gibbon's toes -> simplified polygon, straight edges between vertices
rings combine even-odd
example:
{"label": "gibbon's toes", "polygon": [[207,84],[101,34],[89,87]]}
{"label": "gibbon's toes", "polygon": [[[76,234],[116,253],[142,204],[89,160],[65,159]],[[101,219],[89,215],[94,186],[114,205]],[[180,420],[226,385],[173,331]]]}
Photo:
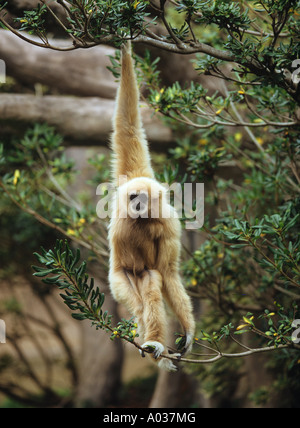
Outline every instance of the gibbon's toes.
{"label": "gibbon's toes", "polygon": [[165,370],[169,372],[177,372],[178,370],[178,369],[173,363],[171,360],[164,358],[162,358],[158,363],[158,367],[163,370]]}
{"label": "gibbon's toes", "polygon": [[162,353],[163,353],[165,349],[163,345],[159,342],[153,341],[146,341],[142,346],[143,349],[147,350],[152,351],[153,356],[155,359],[159,358]]}

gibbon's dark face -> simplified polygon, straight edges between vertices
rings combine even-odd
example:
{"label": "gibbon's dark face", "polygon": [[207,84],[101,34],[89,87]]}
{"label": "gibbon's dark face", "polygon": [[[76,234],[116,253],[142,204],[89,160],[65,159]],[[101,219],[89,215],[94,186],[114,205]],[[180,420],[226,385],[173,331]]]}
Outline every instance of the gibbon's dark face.
{"label": "gibbon's dark face", "polygon": [[[156,181],[148,178],[138,178],[130,181],[122,186],[118,188],[119,198],[119,212],[123,218],[129,217],[133,219],[156,219],[161,218],[162,208],[166,203],[166,189]],[[126,211],[128,216],[124,217]]]}
{"label": "gibbon's dark face", "polygon": [[143,191],[141,192],[135,192],[129,195],[129,201],[130,211],[135,215],[141,218],[148,218],[149,210],[149,205],[151,202],[151,198],[149,201],[149,194]]}

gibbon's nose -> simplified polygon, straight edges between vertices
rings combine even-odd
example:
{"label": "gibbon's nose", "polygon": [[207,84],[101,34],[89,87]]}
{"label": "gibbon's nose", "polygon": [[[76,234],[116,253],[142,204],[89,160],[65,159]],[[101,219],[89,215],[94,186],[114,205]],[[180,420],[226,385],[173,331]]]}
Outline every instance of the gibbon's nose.
{"label": "gibbon's nose", "polygon": [[139,193],[141,194],[134,194],[130,195],[131,206],[131,210],[134,215],[134,217],[137,213],[139,217],[144,216],[148,213],[148,195],[144,193]]}

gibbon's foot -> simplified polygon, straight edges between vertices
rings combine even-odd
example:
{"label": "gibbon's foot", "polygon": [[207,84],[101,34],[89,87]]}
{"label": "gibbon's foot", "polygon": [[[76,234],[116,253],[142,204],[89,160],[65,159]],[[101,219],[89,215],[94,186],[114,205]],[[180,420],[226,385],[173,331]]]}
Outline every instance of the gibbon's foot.
{"label": "gibbon's foot", "polygon": [[178,370],[178,368],[174,365],[172,361],[166,358],[161,358],[161,359],[158,363],[158,367],[163,370],[165,370],[169,372],[177,372]]}
{"label": "gibbon's foot", "polygon": [[155,341],[147,341],[142,345],[142,349],[152,351],[153,356],[155,359],[159,358],[162,353],[163,353],[165,349],[163,345],[159,342]]}

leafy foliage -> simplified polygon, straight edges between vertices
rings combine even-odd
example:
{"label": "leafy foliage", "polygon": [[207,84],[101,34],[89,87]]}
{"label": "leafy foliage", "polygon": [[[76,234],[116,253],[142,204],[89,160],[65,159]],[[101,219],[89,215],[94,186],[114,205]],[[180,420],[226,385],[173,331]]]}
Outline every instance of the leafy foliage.
{"label": "leafy foliage", "polygon": [[42,248],[42,254],[35,253],[38,262],[45,267],[36,266],[32,266],[35,271],[34,276],[41,278],[44,283],[48,285],[55,285],[64,292],[60,294],[67,306],[71,309],[73,318],[80,321],[88,319],[96,329],[103,329],[111,333],[111,339],[114,340],[117,336],[132,343],[134,338],[138,336],[135,329],[137,327],[133,318],[128,321],[124,319],[118,323],[117,327],[113,328],[112,323],[112,315],[109,315],[107,311],[103,311],[103,307],[105,299],[105,295],[100,291],[99,287],[95,287],[93,278],[90,279],[87,273],[87,265],[85,261],[80,264],[80,251],[78,248],[75,254],[66,241],[58,240],[53,250],[46,251]]}
{"label": "leafy foliage", "polygon": [[[205,85],[193,82],[185,85],[176,83],[167,88],[161,81],[158,70],[158,59],[147,53],[144,58],[135,58],[139,81],[153,109],[163,115],[177,136],[177,144],[169,152],[160,179],[165,182],[203,182],[207,183],[206,200],[207,219],[201,234],[201,245],[192,253],[186,248],[187,258],[183,265],[183,273],[190,293],[205,302],[206,309],[195,344],[201,348],[209,345],[209,362],[223,361],[204,371],[198,363],[192,371],[206,383],[207,390],[221,392],[228,383],[225,373],[237,378],[239,366],[231,363],[232,359],[263,351],[275,351],[267,362],[276,374],[276,383],[273,388],[263,388],[252,396],[255,402],[266,404],[274,392],[299,397],[299,346],[292,341],[293,320],[300,317],[298,306],[300,282],[299,270],[300,252],[299,229],[300,187],[299,157],[300,153],[299,122],[300,88],[296,63],[300,56],[299,0],[250,0],[246,1],[198,0],[175,0],[171,2],[97,0],[60,2],[68,18],[68,25],[61,26],[72,43],[67,49],[87,48],[102,43],[112,43],[118,47],[128,39],[179,54],[195,54],[193,64],[197,73],[204,79],[211,76],[219,79],[215,90],[208,90]],[[64,190],[66,183],[74,174],[72,166],[60,153],[61,139],[50,128],[37,126],[10,150],[6,146],[0,149],[0,166],[3,172],[0,187],[4,195],[31,215],[87,248],[105,264],[107,257],[103,225],[96,222],[92,210],[69,199]],[[53,251],[44,251],[39,260],[46,268],[37,268],[37,274],[49,276],[46,280],[63,287],[65,301],[79,319],[88,318],[99,328],[107,328],[112,339],[121,338],[134,342],[136,327],[134,320],[124,320],[113,328],[110,317],[102,312],[103,296],[87,278],[84,263],[79,265],[78,256],[60,242]],[[45,47],[52,47],[43,23],[50,5],[45,4],[37,9],[24,12],[24,17],[17,19],[22,29],[37,34]],[[117,52],[110,69],[118,79],[120,72],[120,52]],[[100,176],[108,177],[104,160],[94,163]],[[185,339],[180,335],[175,342],[180,346]],[[203,362],[203,354],[195,355],[199,363]],[[0,18],[3,25],[10,28],[4,18]],[[44,190],[40,185],[41,179],[45,183]]]}

